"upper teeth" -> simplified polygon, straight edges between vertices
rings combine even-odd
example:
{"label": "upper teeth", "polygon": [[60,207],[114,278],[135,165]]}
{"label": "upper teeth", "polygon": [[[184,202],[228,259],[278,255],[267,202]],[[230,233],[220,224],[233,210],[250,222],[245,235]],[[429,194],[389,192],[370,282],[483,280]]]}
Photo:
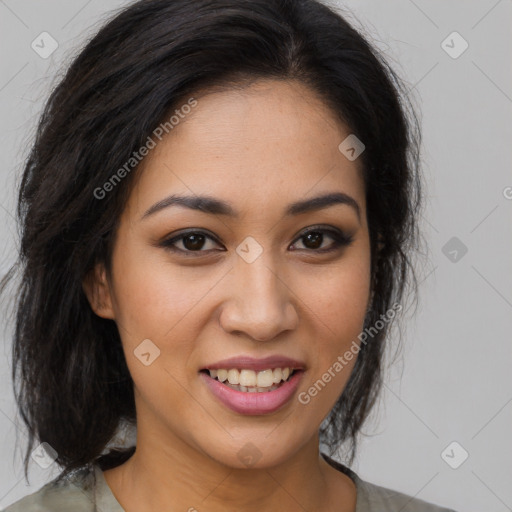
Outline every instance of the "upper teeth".
{"label": "upper teeth", "polygon": [[216,377],[221,383],[227,380],[231,384],[249,387],[269,387],[280,382],[287,380],[291,372],[290,368],[286,367],[284,368],[268,369],[257,372],[247,369],[237,370],[239,369],[216,369],[208,370],[212,378]]}

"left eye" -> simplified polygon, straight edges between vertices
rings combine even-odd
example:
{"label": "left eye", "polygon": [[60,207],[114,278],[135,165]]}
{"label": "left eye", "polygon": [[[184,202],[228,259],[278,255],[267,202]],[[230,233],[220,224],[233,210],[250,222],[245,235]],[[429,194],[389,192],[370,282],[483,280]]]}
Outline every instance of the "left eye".
{"label": "left eye", "polygon": [[[328,229],[311,229],[301,234],[295,241],[304,240],[305,250],[309,250],[322,253],[332,251],[340,247],[349,245],[352,241],[353,237],[341,232]],[[170,250],[190,256],[195,252],[206,252],[213,249],[204,249],[205,241],[208,240],[220,245],[213,237],[202,231],[190,231],[167,240],[164,240],[161,245]],[[320,249],[325,239],[325,235],[333,241],[330,247],[326,248]],[[178,243],[181,243],[183,248],[176,247]],[[298,250],[296,248],[291,250]]]}
{"label": "left eye", "polygon": [[[325,229],[312,229],[298,236],[297,240],[305,240],[310,247],[305,248],[318,252],[328,252],[336,249],[342,246],[348,246],[354,238],[344,233]],[[323,244],[326,233],[328,238],[334,241],[331,246],[323,249],[318,249]]]}

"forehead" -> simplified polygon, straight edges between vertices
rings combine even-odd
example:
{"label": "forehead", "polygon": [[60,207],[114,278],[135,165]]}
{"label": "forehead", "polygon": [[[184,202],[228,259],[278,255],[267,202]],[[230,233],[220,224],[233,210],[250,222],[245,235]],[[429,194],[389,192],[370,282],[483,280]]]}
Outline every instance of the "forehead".
{"label": "forehead", "polygon": [[364,208],[364,184],[358,161],[349,161],[337,147],[351,133],[325,104],[307,87],[297,82],[263,80],[241,89],[224,89],[191,95],[197,102],[196,106],[180,116],[179,120],[148,155],[143,162],[130,206],[140,212],[169,193],[206,194],[224,199],[235,205],[236,210],[243,211],[255,204],[271,206],[291,203],[297,199],[333,191],[354,195]]}

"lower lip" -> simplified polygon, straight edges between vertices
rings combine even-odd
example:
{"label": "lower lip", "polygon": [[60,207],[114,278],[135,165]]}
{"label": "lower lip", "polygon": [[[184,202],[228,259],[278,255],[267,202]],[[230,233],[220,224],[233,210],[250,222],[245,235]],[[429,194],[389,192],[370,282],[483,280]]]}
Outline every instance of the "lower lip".
{"label": "lower lip", "polygon": [[200,374],[212,393],[226,406],[239,414],[252,415],[268,414],[277,411],[287,403],[291,399],[297,388],[304,372],[301,370],[296,370],[290,379],[282,384],[280,387],[272,391],[260,392],[245,392],[235,390],[215,379],[209,376],[209,374],[202,372]]}

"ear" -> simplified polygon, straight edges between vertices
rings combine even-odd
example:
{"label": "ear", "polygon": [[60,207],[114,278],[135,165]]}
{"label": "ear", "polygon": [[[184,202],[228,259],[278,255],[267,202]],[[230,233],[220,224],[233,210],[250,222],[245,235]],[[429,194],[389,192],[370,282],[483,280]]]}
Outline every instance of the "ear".
{"label": "ear", "polygon": [[99,263],[87,274],[82,283],[82,287],[92,309],[100,317],[108,319],[114,319],[114,311],[112,305],[112,297],[110,285],[107,279],[106,271],[104,265]]}

